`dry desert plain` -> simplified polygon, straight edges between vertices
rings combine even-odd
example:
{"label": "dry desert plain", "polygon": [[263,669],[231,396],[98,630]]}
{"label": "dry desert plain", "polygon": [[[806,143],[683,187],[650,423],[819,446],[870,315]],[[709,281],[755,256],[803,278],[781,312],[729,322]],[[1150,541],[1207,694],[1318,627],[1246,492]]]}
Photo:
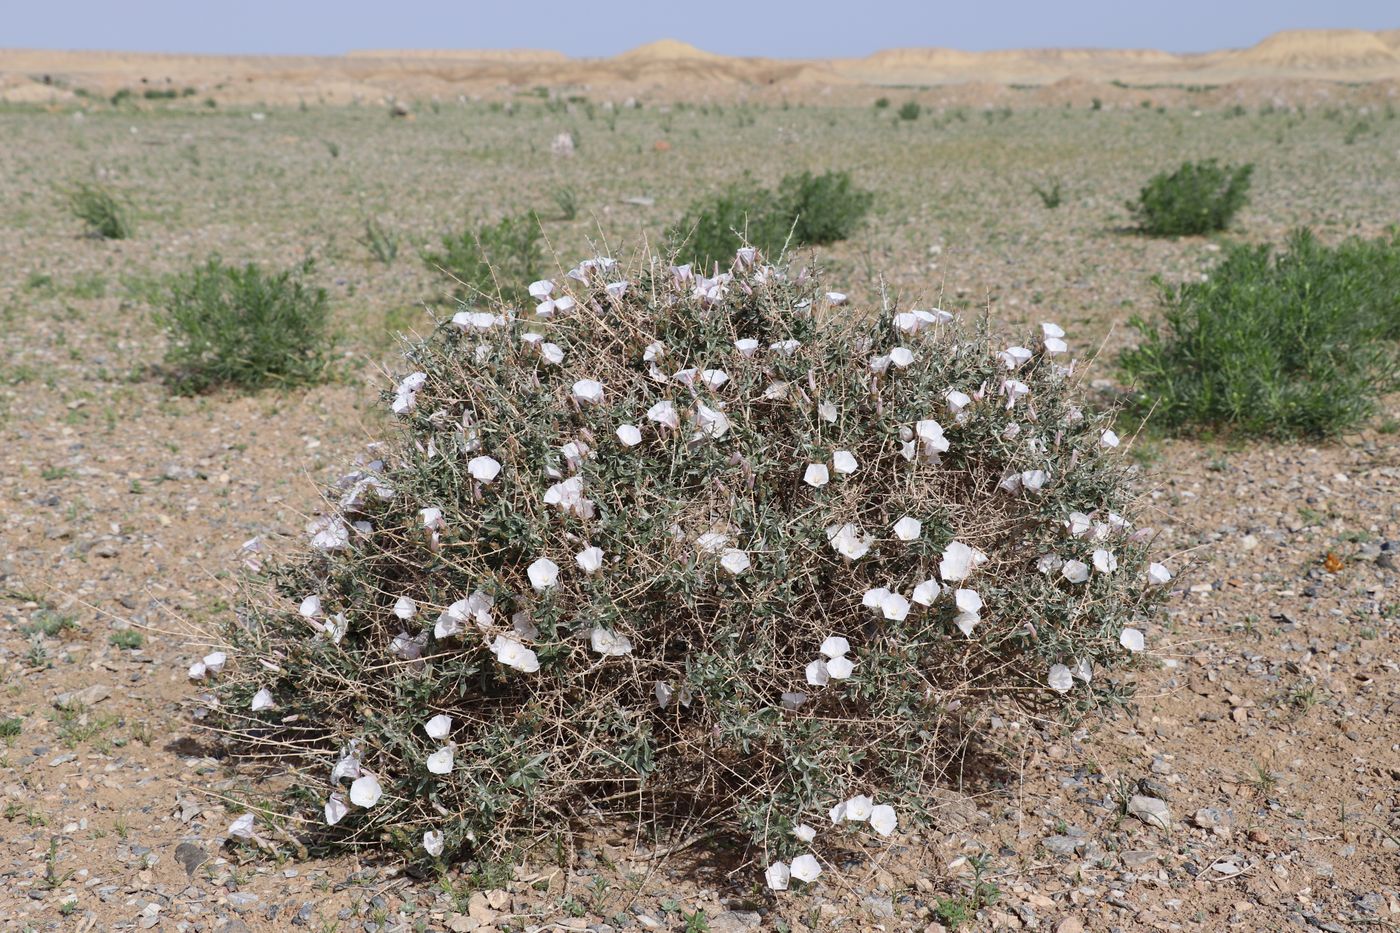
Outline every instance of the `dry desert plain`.
{"label": "dry desert plain", "polygon": [[[1139,460],[1165,542],[1181,566],[1165,616],[1148,626],[1149,658],[1127,674],[1137,694],[1128,705],[1061,722],[1008,718],[987,725],[1000,775],[951,788],[944,819],[858,853],[803,892],[766,893],[740,852],[641,846],[625,827],[585,827],[570,851],[511,870],[470,865],[425,880],[371,854],[280,860],[224,845],[233,799],[261,791],[189,717],[186,669],[229,613],[245,539],[297,540],[325,482],[388,426],[381,392],[396,364],[395,337],[446,311],[448,284],[416,255],[445,231],[534,209],[563,268],[602,249],[623,257],[655,238],[694,200],[746,172],[770,184],[792,169],[848,169],[876,202],[859,236],[819,251],[827,276],[868,309],[881,291],[989,317],[1008,334],[1045,319],[1061,323],[1101,398],[1120,387],[1114,354],[1135,339],[1128,319],[1158,311],[1153,275],[1175,282],[1205,274],[1221,248],[1208,238],[1150,239],[1131,233],[1125,203],[1152,173],[1199,156],[1256,163],[1253,197],[1227,238],[1269,243],[1306,224],[1327,241],[1379,233],[1400,219],[1400,122],[1394,33],[1322,41],[1341,58],[1285,49],[1251,71],[1225,54],[1191,65],[1230,84],[1181,78],[1180,61],[1136,61],[1137,72],[1040,70],[1024,88],[997,75],[973,85],[912,70],[874,75],[837,63],[818,76],[763,83],[710,61],[707,81],[679,80],[695,56],[598,80],[596,66],[548,58],[502,61],[508,75],[466,80],[431,57],[352,57],[290,76],[287,62],[163,60],[172,86],[198,88],[190,97],[147,101],[154,58],[117,66],[102,56],[0,53],[10,103],[0,108],[0,769],[0,927],[18,930],[938,930],[966,906],[965,930],[1393,930],[1400,926],[1400,690],[1396,646],[1400,639],[1400,451],[1395,400],[1366,428],[1327,444],[1133,436],[1125,454]],[[165,340],[152,315],[163,281],[212,255],[282,268],[313,257],[340,336],[333,379],[310,390],[175,397],[157,376]],[[129,241],[92,240],[67,212],[59,188],[95,178],[131,201],[138,228]],[[1169,808],[1168,829],[1123,814],[1123,788],[1144,788]],[[403,239],[396,262],[378,262],[360,240],[369,215]],[[912,122],[870,106],[879,96],[926,105]],[[1047,210],[1030,187],[1060,178],[1065,202]],[[559,219],[552,193],[574,190],[579,216]],[[572,131],[578,144],[571,158],[553,155],[550,141]]]}

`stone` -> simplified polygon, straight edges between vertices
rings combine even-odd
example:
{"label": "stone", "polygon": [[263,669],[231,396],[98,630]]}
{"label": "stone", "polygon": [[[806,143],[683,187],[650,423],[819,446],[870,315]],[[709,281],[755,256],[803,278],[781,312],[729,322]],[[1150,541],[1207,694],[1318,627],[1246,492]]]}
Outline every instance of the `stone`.
{"label": "stone", "polygon": [[1192,817],[1192,822],[1197,828],[1210,829],[1223,825],[1224,821],[1224,814],[1217,808],[1206,807],[1198,809]]}
{"label": "stone", "polygon": [[94,684],[81,690],[65,692],[54,697],[53,702],[54,706],[61,709],[72,709],[78,707],[90,707],[110,697],[111,693],[110,687],[99,684]]}
{"label": "stone", "polygon": [[1054,928],[1054,933],[1084,933],[1085,928],[1082,922],[1076,917],[1071,916],[1060,921]]}
{"label": "stone", "polygon": [[1131,797],[1127,809],[1128,814],[1137,818],[1147,825],[1152,826],[1165,830],[1171,830],[1171,816],[1166,803],[1159,799],[1138,794]]}
{"label": "stone", "polygon": [[1084,839],[1066,835],[1052,835],[1042,840],[1042,845],[1049,851],[1056,854],[1066,856],[1073,855],[1076,850],[1084,844]]}
{"label": "stone", "polygon": [[746,931],[758,929],[761,922],[760,914],[750,911],[727,910],[708,920],[710,933],[742,933]]}
{"label": "stone", "polygon": [[177,846],[174,855],[177,862],[185,869],[187,876],[192,877],[196,871],[209,857],[203,848],[193,843],[183,842]]}

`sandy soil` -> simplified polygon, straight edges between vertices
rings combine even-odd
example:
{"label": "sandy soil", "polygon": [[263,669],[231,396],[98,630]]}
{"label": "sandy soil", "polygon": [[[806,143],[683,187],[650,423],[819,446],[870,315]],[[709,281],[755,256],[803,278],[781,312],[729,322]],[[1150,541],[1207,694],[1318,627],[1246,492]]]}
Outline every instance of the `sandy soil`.
{"label": "sandy soil", "polygon": [[[228,798],[263,794],[250,771],[229,769],[217,744],[186,717],[186,667],[202,650],[201,634],[227,618],[243,540],[299,536],[321,484],[383,428],[377,368],[393,358],[391,332],[412,325],[444,289],[411,248],[464,221],[538,207],[551,243],[570,262],[600,239],[620,254],[682,213],[687,201],[746,168],[768,182],[795,168],[847,167],[879,194],[861,241],[834,246],[824,262],[860,306],[874,301],[883,278],[902,297],[942,294],[946,306],[988,310],[1002,327],[1053,317],[1069,327],[1074,352],[1102,360],[1088,378],[1112,381],[1111,351],[1131,340],[1127,318],[1153,310],[1152,274],[1177,280],[1206,270],[1218,246],[1205,240],[1151,241],[1126,233],[1123,203],[1155,169],[1201,153],[1258,161],[1255,196],[1235,235],[1262,242],[1309,222],[1326,238],[1380,232],[1400,202],[1400,122],[1371,106],[1258,111],[1028,107],[985,115],[948,108],[906,126],[864,107],[550,108],[542,101],[509,110],[481,104],[422,109],[412,122],[369,108],[133,112],[108,108],[0,112],[0,514],[0,868],[3,929],[354,930],[936,930],[979,881],[998,892],[961,929],[1094,930],[1385,930],[1400,926],[1400,752],[1397,748],[1400,500],[1395,401],[1368,429],[1329,446],[1135,441],[1176,563],[1196,562],[1176,580],[1169,615],[1153,626],[1133,703],[1060,723],[1007,718],[995,728],[986,767],[953,790],[940,823],[849,858],[805,894],[769,897],[739,852],[650,850],[621,827],[587,827],[561,859],[542,852],[514,871],[468,866],[437,879],[409,879],[398,864],[351,857],[305,861],[253,858],[224,844]],[[160,279],[212,253],[282,266],[314,254],[344,341],[336,382],[302,393],[174,399],[152,372],[164,345],[150,313]],[[95,174],[137,206],[138,236],[122,243],[84,239],[54,188]],[[406,239],[396,264],[377,264],[356,240],[371,212]],[[1124,813],[1122,800],[1143,791],[1167,804],[1169,829]],[[581,193],[577,221],[551,219],[549,189],[566,184]],[[1050,212],[1028,190],[1052,174],[1065,180],[1066,204]],[[571,160],[550,155],[549,139],[574,128],[581,144]]]}

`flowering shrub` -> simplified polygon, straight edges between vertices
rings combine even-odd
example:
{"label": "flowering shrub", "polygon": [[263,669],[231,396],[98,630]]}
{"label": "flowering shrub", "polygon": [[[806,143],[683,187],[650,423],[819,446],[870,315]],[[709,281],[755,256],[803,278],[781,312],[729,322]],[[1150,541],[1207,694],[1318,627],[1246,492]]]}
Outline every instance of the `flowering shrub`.
{"label": "flowering shrub", "polygon": [[296,758],[294,808],[319,841],[397,846],[414,858],[448,857],[575,817],[589,805],[631,814],[696,814],[751,841],[756,869],[775,890],[815,879],[845,833],[879,840],[927,819],[965,711],[1000,700],[1036,705],[1088,699],[1106,671],[1145,647],[1140,629],[1170,573],[1147,560],[1148,531],[1133,529],[1130,473],[1104,420],[1078,409],[1063,331],[1046,323],[1032,345],[1003,347],[937,309],[831,314],[846,298],[743,249],[727,271],[709,279],[652,258],[630,273],[608,258],[587,260],[558,280],[532,283],[533,311],[465,309],[407,354],[411,369],[384,398],[401,428],[334,489],[334,507],[309,527],[310,548],[272,574],[266,597],[247,603],[225,649],[196,664],[213,721],[249,746]]}

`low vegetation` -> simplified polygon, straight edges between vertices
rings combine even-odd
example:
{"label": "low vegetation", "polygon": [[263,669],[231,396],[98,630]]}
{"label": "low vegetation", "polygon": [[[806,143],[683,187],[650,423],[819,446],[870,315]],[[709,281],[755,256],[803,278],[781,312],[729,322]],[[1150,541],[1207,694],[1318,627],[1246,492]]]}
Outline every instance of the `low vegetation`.
{"label": "low vegetation", "polygon": [[1173,173],[1161,173],[1153,177],[1141,191],[1137,200],[1129,205],[1143,233],[1155,236],[1200,235],[1224,230],[1247,201],[1253,170],[1253,164],[1236,166],[1220,165],[1214,159],[1195,163],[1185,162]]}
{"label": "low vegetation", "polygon": [[1142,344],[1122,355],[1124,369],[1137,381],[1140,407],[1157,423],[1174,430],[1203,425],[1274,437],[1323,437],[1350,430],[1374,413],[1378,398],[1400,385],[1400,232],[1377,240],[1353,239],[1328,248],[1307,231],[1295,232],[1282,253],[1267,246],[1235,246],[1205,280],[1164,288],[1165,313],[1161,322],[1134,321],[1143,334]]}
{"label": "low vegetation", "polygon": [[213,258],[179,279],[166,292],[157,315],[166,332],[165,377],[178,393],[199,393],[226,386],[244,390],[303,385],[320,380],[325,372],[330,347],[328,298],[325,289],[307,283],[314,266],[309,261],[294,269],[271,274],[252,264],[239,268]]}
{"label": "low vegetation", "polygon": [[507,217],[494,224],[446,235],[441,239],[441,251],[424,253],[424,261],[453,282],[453,295],[459,300],[470,301],[499,298],[509,304],[522,305],[530,300],[525,285],[543,275],[545,264],[539,219],[533,213],[512,217]]}
{"label": "low vegetation", "polygon": [[675,249],[696,267],[709,270],[715,262],[728,261],[742,245],[754,246],[770,257],[780,256],[786,248],[827,244],[851,237],[871,207],[873,194],[856,186],[847,171],[829,171],[818,176],[806,171],[784,177],[776,190],[766,189],[747,177],[711,197],[694,203],[683,219],[672,227],[668,236]]}
{"label": "low vegetation", "polygon": [[71,214],[85,224],[90,235],[104,239],[128,239],[134,235],[134,226],[128,205],[110,190],[100,185],[84,182],[68,190],[65,194]]}

